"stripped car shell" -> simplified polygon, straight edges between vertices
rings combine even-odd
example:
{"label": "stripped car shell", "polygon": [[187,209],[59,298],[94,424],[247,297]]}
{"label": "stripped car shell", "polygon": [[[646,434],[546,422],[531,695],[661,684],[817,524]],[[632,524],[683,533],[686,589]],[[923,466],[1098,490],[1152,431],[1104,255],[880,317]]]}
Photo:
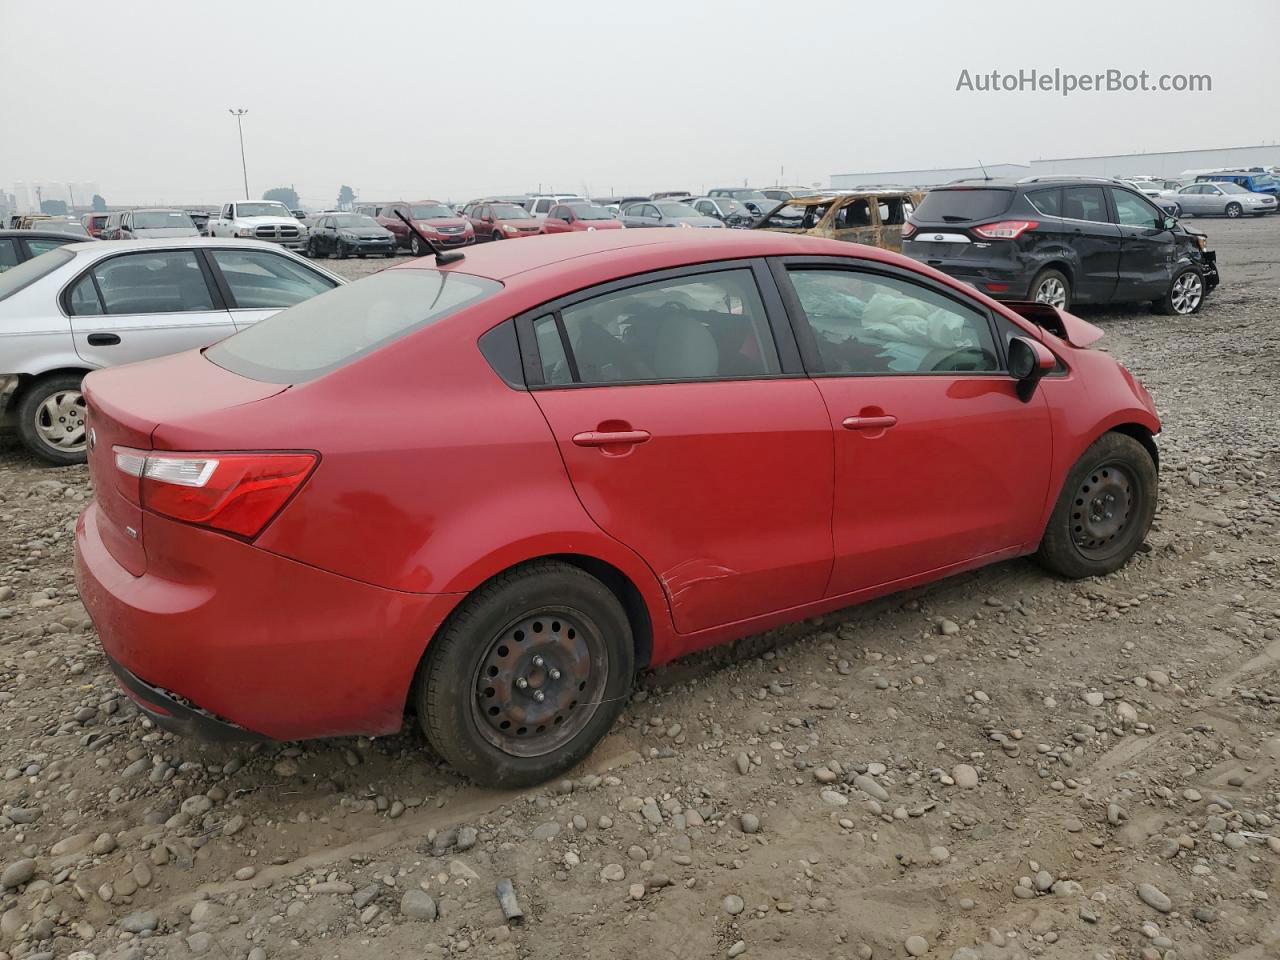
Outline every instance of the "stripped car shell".
{"label": "stripped car shell", "polygon": [[909,213],[908,206],[914,208],[923,198],[924,192],[904,189],[877,189],[871,190],[827,193],[795,198],[775,209],[751,227],[757,229],[814,236],[867,245],[898,252],[902,250],[902,227]]}

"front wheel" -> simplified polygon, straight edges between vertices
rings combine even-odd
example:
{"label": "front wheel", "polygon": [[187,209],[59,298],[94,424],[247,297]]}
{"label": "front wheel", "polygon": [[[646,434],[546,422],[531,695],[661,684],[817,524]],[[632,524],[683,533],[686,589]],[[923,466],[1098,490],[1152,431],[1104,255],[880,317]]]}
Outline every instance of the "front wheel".
{"label": "front wheel", "polygon": [[348,258],[348,251],[343,241],[339,240],[335,242],[334,251],[334,255],[336,259],[343,260]]}
{"label": "front wheel", "polygon": [[1058,270],[1052,269],[1045,269],[1036,276],[1031,285],[1031,299],[1035,301],[1045,303],[1063,310],[1069,309],[1071,292],[1069,282],[1066,276]]}
{"label": "front wheel", "polygon": [[65,374],[48,377],[35,383],[23,393],[17,406],[18,430],[20,439],[29,451],[50,464],[62,466],[86,462],[85,400],[81,391],[82,374]]}
{"label": "front wheel", "polygon": [[410,237],[409,249],[412,255],[416,257],[423,256],[426,251],[420,238],[415,234]]}
{"label": "front wheel", "polygon": [[414,696],[420,724],[433,748],[459,771],[481,785],[504,788],[526,787],[556,777],[580,762],[605,735],[623,708],[634,674],[634,648],[630,624],[619,601],[603,583],[577,567],[554,561],[537,561],[497,577],[465,600],[430,644],[418,675]]}
{"label": "front wheel", "polygon": [[1231,202],[1225,209],[1225,215],[1229,218],[1237,218],[1241,216],[1243,209],[1239,203]]}
{"label": "front wheel", "polygon": [[1169,290],[1165,296],[1153,304],[1157,313],[1172,315],[1189,315],[1198,312],[1203,303],[1204,291],[1204,281],[1199,271],[1193,267],[1187,267],[1175,275],[1171,282]]}
{"label": "front wheel", "polygon": [[1155,463],[1146,448],[1131,436],[1112,432],[1100,437],[1085,452],[1068,474],[1036,555],[1039,562],[1053,572],[1072,579],[1104,575],[1119,569],[1132,557],[1146,537],[1155,514],[1158,485]]}

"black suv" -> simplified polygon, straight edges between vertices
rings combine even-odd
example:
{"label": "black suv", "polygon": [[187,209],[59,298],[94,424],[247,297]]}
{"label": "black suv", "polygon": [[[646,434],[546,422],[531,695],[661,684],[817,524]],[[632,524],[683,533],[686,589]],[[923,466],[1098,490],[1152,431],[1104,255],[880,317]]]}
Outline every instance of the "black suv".
{"label": "black suv", "polygon": [[1187,228],[1130,187],[1114,180],[1059,177],[1040,177],[1017,181],[992,179],[961,181],[931,190],[912,213],[903,229],[903,253],[969,284],[998,300],[1036,300],[1064,309],[1078,303],[1099,304],[1150,301],[1160,311],[1187,315],[1200,309],[1204,296],[1219,283],[1214,252],[1207,251],[1205,234]]}

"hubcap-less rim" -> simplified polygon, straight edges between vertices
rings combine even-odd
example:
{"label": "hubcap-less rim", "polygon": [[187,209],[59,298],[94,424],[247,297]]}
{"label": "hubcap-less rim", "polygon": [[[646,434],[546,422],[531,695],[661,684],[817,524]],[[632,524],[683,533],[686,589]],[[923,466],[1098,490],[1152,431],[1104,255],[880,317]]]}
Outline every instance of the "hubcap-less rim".
{"label": "hubcap-less rim", "polygon": [[1108,560],[1124,549],[1131,521],[1139,506],[1139,492],[1133,476],[1126,466],[1115,463],[1108,463],[1095,468],[1085,479],[1077,491],[1073,501],[1071,517],[1073,542],[1082,556],[1091,560]]}
{"label": "hubcap-less rim", "polygon": [[1203,285],[1201,279],[1196,273],[1188,271],[1177,278],[1173,285],[1171,299],[1175,312],[1179,314],[1187,314],[1193,312],[1200,303]]}
{"label": "hubcap-less rim", "polygon": [[1036,293],[1036,301],[1048,304],[1058,308],[1064,308],[1066,301],[1066,290],[1064,284],[1055,277],[1049,277],[1041,282]]}
{"label": "hubcap-less rim", "polygon": [[590,720],[601,702],[609,667],[607,650],[596,624],[580,612],[563,606],[547,606],[518,618],[499,633],[480,662],[475,681],[473,713],[478,730],[485,740],[505,753],[519,757],[540,757],[556,751],[575,737]]}
{"label": "hubcap-less rim", "polygon": [[85,403],[82,393],[77,390],[66,390],[50,394],[36,409],[35,425],[38,436],[50,446],[66,452],[79,452],[86,447],[85,413]]}

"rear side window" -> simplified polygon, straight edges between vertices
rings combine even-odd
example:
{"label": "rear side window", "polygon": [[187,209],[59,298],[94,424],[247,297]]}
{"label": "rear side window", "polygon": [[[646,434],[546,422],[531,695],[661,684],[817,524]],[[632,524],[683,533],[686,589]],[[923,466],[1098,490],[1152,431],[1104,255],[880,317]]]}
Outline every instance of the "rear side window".
{"label": "rear side window", "polygon": [[[535,332],[543,365],[544,382],[551,384],[602,384],[647,381],[709,380],[777,374],[781,369],[763,305],[750,269],[736,269],[649,283],[605,295],[564,308],[560,314],[564,336],[560,334],[555,315],[535,322]],[[565,355],[563,340],[568,339],[569,355]]]}
{"label": "rear side window", "polygon": [[1062,188],[1052,188],[1029,192],[1027,196],[1034,209],[1042,215],[1060,217],[1062,208]]}
{"label": "rear side window", "polygon": [[1003,214],[1011,205],[1014,194],[1012,190],[988,188],[958,188],[935,190],[926,195],[914,213],[915,220],[920,221],[949,223],[981,220]]}
{"label": "rear side window", "polygon": [[18,259],[17,240],[10,238],[0,238],[0,273],[5,272],[18,265]]}
{"label": "rear side window", "polygon": [[434,323],[500,290],[501,284],[483,277],[428,269],[385,271],[292,306],[207,349],[207,358],[235,374],[266,382],[288,384],[313,380],[411,332]]}
{"label": "rear side window", "polygon": [[53,272],[73,259],[73,254],[63,250],[53,250],[6,270],[0,274],[0,302]]}
{"label": "rear side window", "polygon": [[221,271],[234,298],[236,307],[247,309],[282,309],[293,305],[334,288],[336,284],[319,274],[278,254],[260,251],[215,250],[210,253]]}

